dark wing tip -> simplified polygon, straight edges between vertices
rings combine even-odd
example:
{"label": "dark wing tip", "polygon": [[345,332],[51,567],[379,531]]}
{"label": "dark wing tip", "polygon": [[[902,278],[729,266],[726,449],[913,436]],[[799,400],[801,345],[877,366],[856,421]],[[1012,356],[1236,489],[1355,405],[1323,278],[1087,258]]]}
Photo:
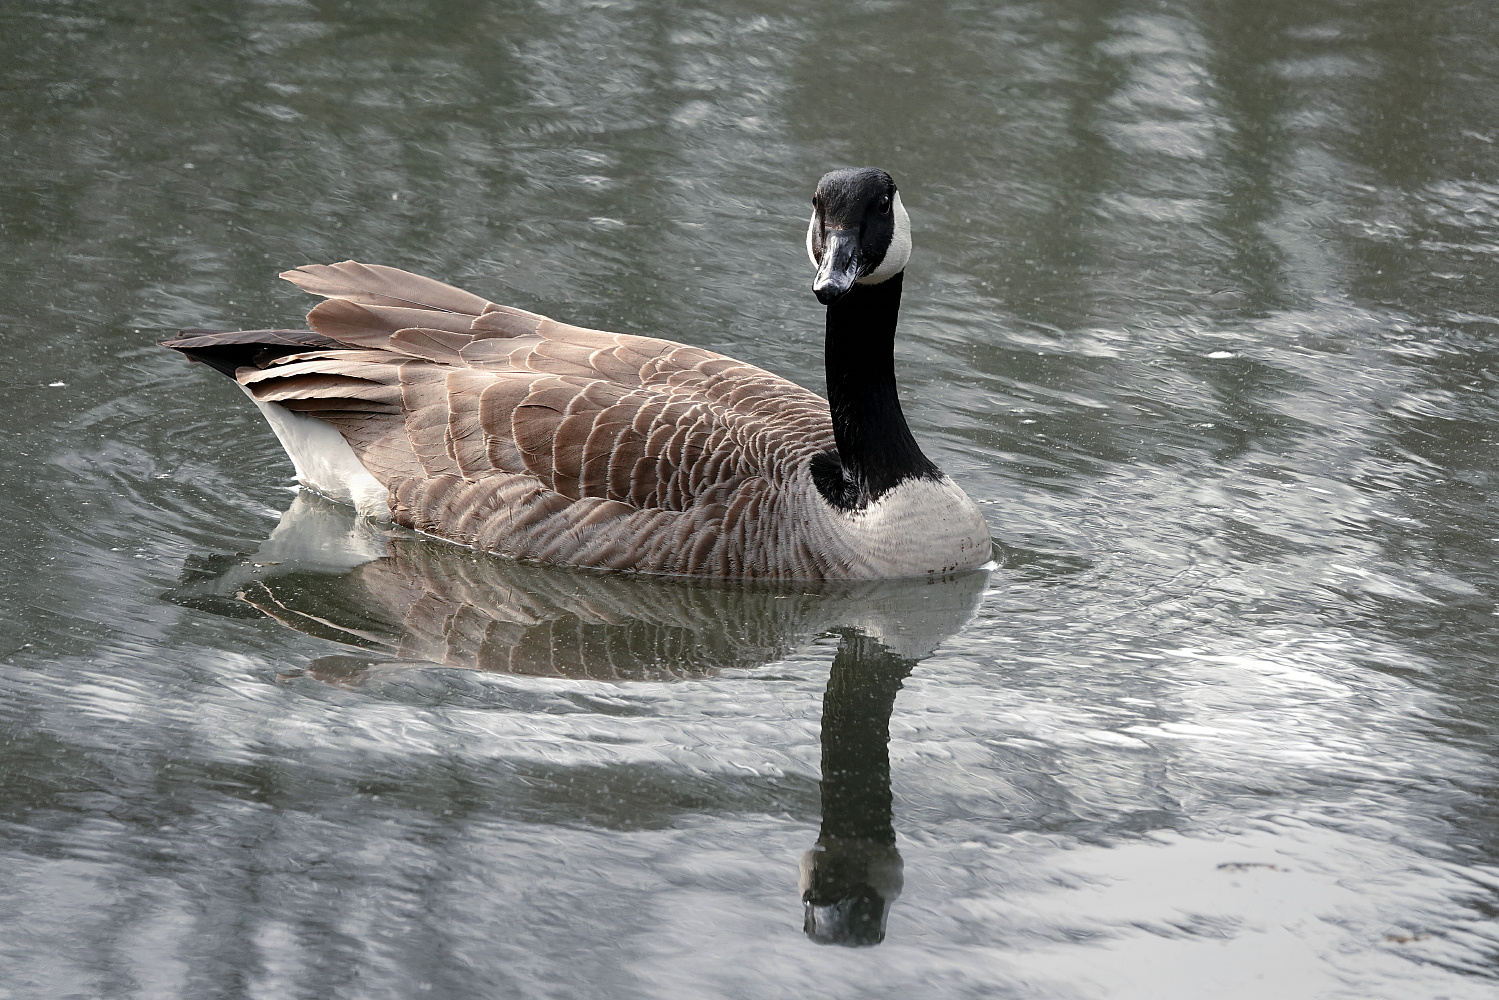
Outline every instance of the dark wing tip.
{"label": "dark wing tip", "polygon": [[244,367],[261,367],[277,358],[311,349],[341,349],[345,345],[309,330],[276,329],[220,332],[198,329],[181,330],[175,337],[158,342],[162,346],[177,350],[193,361],[207,364],[228,377],[235,378],[237,370]]}

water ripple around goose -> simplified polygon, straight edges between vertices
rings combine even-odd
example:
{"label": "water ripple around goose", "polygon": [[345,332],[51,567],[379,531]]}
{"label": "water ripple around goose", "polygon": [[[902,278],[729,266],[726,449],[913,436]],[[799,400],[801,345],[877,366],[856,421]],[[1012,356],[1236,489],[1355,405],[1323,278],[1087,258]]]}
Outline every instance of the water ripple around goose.
{"label": "water ripple around goose", "polygon": [[[0,381],[6,391],[0,699],[0,996],[771,996],[810,992],[936,997],[1489,997],[1499,960],[1496,753],[1495,333],[1499,331],[1499,14],[1487,3],[849,3],[838,10],[770,3],[367,5],[157,3],[136,11],[84,1],[1,13]],[[898,358],[914,433],[983,507],[1003,558],[990,577],[927,593],[684,589],[503,565],[370,527],[289,491],[281,450],[234,389],[150,345],[174,328],[282,324],[306,307],[275,271],[350,256],[408,267],[571,322],[698,343],[821,387],[820,327],[801,244],[809,186],[830,164],[878,162],[898,178],[916,231]]]}

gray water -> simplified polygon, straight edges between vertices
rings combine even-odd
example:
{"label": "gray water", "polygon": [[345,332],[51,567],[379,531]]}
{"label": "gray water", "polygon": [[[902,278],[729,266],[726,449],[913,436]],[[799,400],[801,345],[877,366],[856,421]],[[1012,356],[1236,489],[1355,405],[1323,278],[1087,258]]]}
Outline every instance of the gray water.
{"label": "gray water", "polygon": [[[1491,3],[1195,0],[998,3],[263,2],[25,3],[0,3],[0,487],[0,997],[670,997],[1449,998],[1493,997],[1499,975],[1499,682],[1499,507],[1499,9]],[[898,179],[916,231],[897,357],[907,412],[922,445],[984,507],[1002,559],[989,577],[841,592],[646,583],[508,565],[368,525],[290,489],[290,465],[233,384],[152,344],[179,327],[285,326],[312,304],[275,272],[348,258],[407,267],[570,322],[703,344],[821,389],[820,319],[801,242],[815,178],[840,164],[880,164]]]}

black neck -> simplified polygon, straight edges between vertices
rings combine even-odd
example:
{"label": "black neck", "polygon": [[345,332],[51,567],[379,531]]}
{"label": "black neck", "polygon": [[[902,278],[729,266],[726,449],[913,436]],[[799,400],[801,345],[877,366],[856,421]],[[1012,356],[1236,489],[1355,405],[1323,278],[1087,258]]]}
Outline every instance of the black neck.
{"label": "black neck", "polygon": [[940,477],[940,471],[923,455],[905,421],[899,401],[894,373],[894,341],[904,273],[876,285],[856,285],[827,308],[825,355],[828,392],[837,451],[837,469],[830,459],[814,465],[814,477],[826,500],[844,509],[863,507],[907,479]]}

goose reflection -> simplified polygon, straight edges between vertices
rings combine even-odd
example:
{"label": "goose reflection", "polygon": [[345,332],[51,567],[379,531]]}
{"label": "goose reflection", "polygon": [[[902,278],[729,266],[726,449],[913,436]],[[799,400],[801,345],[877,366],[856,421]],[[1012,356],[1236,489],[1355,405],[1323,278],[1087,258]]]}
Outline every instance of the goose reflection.
{"label": "goose reflection", "polygon": [[374,525],[314,495],[300,494],[272,534],[251,556],[190,559],[180,586],[168,596],[177,603],[228,614],[265,614],[297,630],[353,648],[313,660],[304,672],[331,685],[358,686],[419,663],[519,674],[611,681],[659,681],[707,677],[728,669],[750,669],[780,659],[821,634],[840,637],[823,701],[821,819],[819,839],[800,861],[800,890],[806,935],[820,943],[860,946],[883,941],[888,914],[903,885],[903,867],[893,828],[888,748],[890,719],[897,693],[914,666],[971,618],[989,576],[983,571],[910,581],[785,585],[668,580],[526,565]]}
{"label": "goose reflection", "polygon": [[893,826],[888,748],[890,719],[898,690],[918,660],[897,654],[875,639],[848,628],[841,632],[824,699],[822,726],[822,821],[817,845],[802,858],[800,883],[806,935],[820,943],[859,946],[878,944],[883,940],[890,908],[903,889],[903,866]]}

